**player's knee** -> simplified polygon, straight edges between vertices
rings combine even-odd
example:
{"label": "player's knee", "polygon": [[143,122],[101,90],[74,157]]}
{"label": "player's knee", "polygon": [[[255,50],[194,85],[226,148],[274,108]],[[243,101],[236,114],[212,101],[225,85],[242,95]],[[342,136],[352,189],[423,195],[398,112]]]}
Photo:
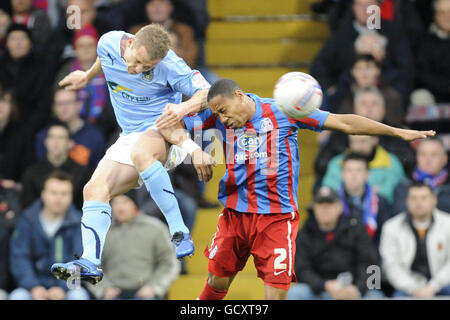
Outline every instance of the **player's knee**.
{"label": "player's knee", "polygon": [[110,196],[108,190],[105,185],[104,183],[97,183],[91,180],[84,186],[83,191],[83,197],[84,201],[100,201],[107,202],[110,200]]}
{"label": "player's knee", "polygon": [[208,277],[208,284],[215,289],[220,290],[229,290],[230,278],[226,277],[219,277],[214,275],[210,273]]}
{"label": "player's knee", "polygon": [[138,146],[134,148],[133,149],[131,153],[131,159],[133,163],[138,170],[139,171],[143,171],[146,169],[155,162],[158,161],[158,154],[154,151],[150,149],[139,147]]}

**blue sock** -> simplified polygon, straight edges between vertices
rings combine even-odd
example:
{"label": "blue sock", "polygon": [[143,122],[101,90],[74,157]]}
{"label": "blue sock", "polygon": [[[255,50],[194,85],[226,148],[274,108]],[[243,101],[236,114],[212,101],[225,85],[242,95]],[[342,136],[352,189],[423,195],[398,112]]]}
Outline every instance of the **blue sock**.
{"label": "blue sock", "polygon": [[184,233],[189,233],[188,229],[185,225],[183,221],[176,197],[175,197],[169,176],[160,161],[157,161],[144,171],[139,173],[144,182],[151,196],[162,212],[168,224],[170,233],[172,235],[176,232],[181,231]]}
{"label": "blue sock", "polygon": [[83,207],[83,215],[81,221],[81,225],[83,248],[83,253],[82,257],[98,265],[101,264],[101,256],[107,233],[111,224],[111,208],[108,203],[97,201],[85,201]]}

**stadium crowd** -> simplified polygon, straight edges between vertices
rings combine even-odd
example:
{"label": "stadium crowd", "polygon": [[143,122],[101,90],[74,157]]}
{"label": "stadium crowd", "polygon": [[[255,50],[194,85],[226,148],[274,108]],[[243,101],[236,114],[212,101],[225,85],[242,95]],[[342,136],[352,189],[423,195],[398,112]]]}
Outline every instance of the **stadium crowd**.
{"label": "stadium crowd", "polygon": [[[146,191],[135,190],[114,199],[111,204],[114,220],[108,235],[102,260],[106,278],[95,288],[87,283],[70,290],[65,282],[56,280],[49,272],[50,265],[82,254],[80,224],[83,186],[109,146],[120,133],[109,101],[108,84],[104,76],[99,76],[78,92],[63,90],[56,85],[70,71],[88,69],[96,60],[96,46],[100,35],[112,30],[125,30],[134,33],[149,22],[160,23],[170,32],[173,50],[212,83],[219,77],[206,67],[204,52],[205,35],[209,19],[204,0],[7,0],[0,3],[0,299],[165,299],[173,281],[187,269],[175,259],[163,216]],[[448,145],[439,136],[411,144],[392,137],[351,136],[323,131],[319,136],[319,151],[315,163],[314,199],[309,209],[309,215],[297,238],[296,270],[297,280],[289,292],[288,299],[346,299],[414,296],[424,298],[450,295],[450,179],[448,171]],[[353,113],[399,127],[435,129],[439,134],[450,133],[447,118],[415,123],[407,121],[407,116],[413,109],[450,108],[450,0],[422,1],[398,0],[324,0],[313,5],[313,11],[328,14],[331,35],[312,63],[309,71],[321,84],[324,94],[323,109],[338,113]],[[187,227],[193,229],[198,208],[218,206],[203,199],[204,184],[197,181],[197,175],[193,166],[183,164],[170,173],[176,196]],[[375,30],[367,28],[368,14],[366,8],[377,4],[381,9],[381,27]],[[73,6],[81,10],[80,28],[72,28],[66,23],[74,18],[71,14]],[[378,285],[369,286],[370,266],[378,266],[381,271]],[[134,268],[121,268],[119,261],[128,260]]]}

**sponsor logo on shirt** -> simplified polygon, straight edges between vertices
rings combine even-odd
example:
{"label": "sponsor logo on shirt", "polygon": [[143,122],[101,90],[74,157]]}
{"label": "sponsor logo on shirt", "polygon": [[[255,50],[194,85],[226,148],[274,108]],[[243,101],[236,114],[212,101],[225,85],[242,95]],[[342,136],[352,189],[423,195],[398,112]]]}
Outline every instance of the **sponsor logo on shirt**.
{"label": "sponsor logo on shirt", "polygon": [[142,97],[131,94],[132,90],[128,88],[111,81],[107,81],[107,83],[110,89],[114,93],[119,94],[125,99],[130,101],[131,102],[139,104],[144,104],[148,103],[151,99],[151,97]]}

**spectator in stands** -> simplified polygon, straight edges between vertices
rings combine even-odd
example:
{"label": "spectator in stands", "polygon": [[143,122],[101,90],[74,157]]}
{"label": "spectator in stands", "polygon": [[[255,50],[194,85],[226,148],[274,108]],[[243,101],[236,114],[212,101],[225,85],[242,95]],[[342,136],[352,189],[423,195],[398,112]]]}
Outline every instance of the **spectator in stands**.
{"label": "spectator in stands", "polygon": [[[380,83],[381,71],[378,63],[372,55],[368,54],[357,55],[350,71],[352,82],[348,87],[343,80],[337,92],[343,98],[342,102],[334,100],[339,113],[354,113],[354,97],[356,93],[362,89],[378,88],[384,101],[374,101],[382,98],[376,93],[366,96],[365,102],[380,103],[384,104],[384,116],[381,118],[382,122],[395,126],[401,126],[404,121],[404,104],[401,96],[396,89],[391,86]],[[378,108],[373,108],[373,110],[378,110]]]}
{"label": "spectator in stands", "polygon": [[9,267],[8,263],[9,247],[10,232],[4,225],[0,224],[0,300],[6,300],[8,296],[7,290],[10,282],[9,275]]}
{"label": "spectator in stands", "polygon": [[[180,5],[179,3],[175,3],[174,0],[148,0],[146,4],[146,12],[148,19],[147,23],[158,23],[164,26],[168,31],[172,33],[171,39],[173,49],[193,69],[197,69],[200,71],[207,81],[211,83],[218,79],[218,76],[204,66],[200,67],[199,64],[199,42],[196,36],[196,31],[193,25],[179,19],[182,16],[176,15],[175,4]],[[134,31],[146,24],[141,24],[131,28],[130,32],[134,33]],[[188,16],[192,12],[185,10],[184,15]]]}
{"label": "spectator in stands", "polygon": [[49,82],[51,78],[51,71],[48,67],[46,58],[38,55],[32,50],[31,34],[29,30],[26,26],[17,24],[12,24],[8,29],[6,40],[7,51],[0,57],[0,85],[5,89],[11,90],[18,107],[19,118],[20,124],[36,133],[45,123],[50,113],[49,107],[50,97],[50,89]]}
{"label": "spectator in stands", "polygon": [[417,166],[411,175],[400,182],[395,189],[394,198],[394,214],[401,212],[406,210],[406,200],[409,186],[415,182],[423,182],[431,187],[437,198],[437,208],[446,212],[450,212],[450,179],[448,169],[448,157],[442,141],[438,138],[433,137],[420,142],[417,148]]}
{"label": "spectator in stands", "polygon": [[174,6],[171,0],[148,0],[146,6],[146,10],[147,16],[150,22],[162,24],[166,29],[172,31],[180,37],[180,55],[191,68],[195,68],[197,64],[198,49],[198,45],[196,41],[194,28],[184,23],[174,20],[172,14],[174,10]]}
{"label": "spectator in stands", "polygon": [[[325,131],[320,134],[321,144],[319,152],[316,158],[315,165],[316,183],[315,190],[319,187],[328,167],[329,161],[335,156],[345,151],[349,144],[349,136],[340,132],[333,132]],[[361,89],[355,94],[354,105],[354,113],[358,115],[363,116],[376,121],[384,122],[386,110],[383,97],[379,91],[375,88]],[[396,156],[400,161],[407,175],[412,173],[416,164],[416,156],[414,151],[409,143],[398,138],[385,136],[378,137],[380,146]]]}
{"label": "spectator in stands", "polygon": [[[53,110],[57,120],[67,125],[70,131],[70,137],[73,142],[69,155],[72,160],[83,166],[88,166],[91,170],[95,169],[98,163],[104,155],[105,151],[105,141],[103,135],[97,128],[80,118],[80,111],[82,107],[82,102],[78,100],[78,96],[76,91],[71,91],[63,89],[58,89],[54,94]],[[36,156],[38,160],[44,158],[47,152],[45,145],[45,139],[47,135],[47,129],[43,129],[36,135]]]}
{"label": "spectator in stands", "polygon": [[[412,89],[414,78],[408,78],[406,71],[396,67],[394,65],[385,63],[388,43],[388,38],[375,32],[367,32],[359,35],[355,41],[355,51],[357,55],[362,54],[369,54],[373,56],[375,60],[381,67],[382,72],[381,75],[380,82],[386,85],[388,85],[394,88],[403,96],[406,101],[409,90]],[[408,76],[413,77],[412,73]]]}
{"label": "spectator in stands", "polygon": [[97,13],[97,9],[92,0],[68,0],[68,6],[79,6],[81,14],[80,19],[80,25],[81,29],[85,27],[90,24],[96,29],[99,35],[101,35],[109,31],[113,30],[111,23],[115,23],[112,21],[108,21],[99,17]]}
{"label": "spectator in stands", "polygon": [[31,32],[31,36],[34,48],[37,52],[44,52],[51,38],[52,34],[52,28],[50,24],[50,20],[44,11],[35,9],[32,0],[11,0],[12,14],[12,22],[16,24],[21,24],[27,27]]}
{"label": "spectator in stands", "polygon": [[2,9],[0,9],[0,52],[4,50],[5,48],[6,36],[8,28],[9,27],[11,23],[11,19],[8,13]]}
{"label": "spectator in stands", "polygon": [[[76,58],[68,60],[59,70],[54,83],[57,83],[71,72],[77,70],[81,70],[86,71],[93,65],[97,57],[97,43],[99,39],[96,29],[92,25],[88,25],[75,33],[74,42],[73,41],[76,54]],[[104,112],[110,112],[112,117],[114,117],[112,109],[110,105],[108,105],[108,96],[106,80],[103,74],[101,74],[88,83],[86,87],[78,91],[81,100],[83,104],[80,114],[82,118],[88,120],[90,124],[95,124],[102,117]],[[105,110],[107,106],[111,110]]]}
{"label": "spectator in stands", "polygon": [[[344,71],[349,69],[356,55],[355,48],[355,41],[360,34],[369,33],[375,33],[375,31],[368,29],[367,22],[370,15],[367,11],[368,6],[378,4],[377,0],[353,0],[352,15],[345,19],[336,32],[332,34],[314,60],[311,66],[311,75],[317,79],[322,87],[326,95],[325,98],[335,93],[338,81]],[[405,87],[398,91],[406,98],[409,94],[414,79],[413,58],[408,41],[403,29],[394,28],[392,22],[383,20],[381,23],[381,29],[376,31],[387,37],[386,55],[381,64],[382,74],[387,77],[386,70],[398,70],[398,78]],[[400,84],[388,81],[386,82],[398,88]]]}
{"label": "spectator in stands", "polygon": [[73,185],[70,178],[66,173],[59,171],[54,171],[46,178],[40,200],[36,200],[23,214],[19,220],[11,240],[10,251],[10,270],[18,287],[10,294],[9,299],[16,300],[37,300],[88,299],[88,292],[81,287],[69,291],[66,282],[57,280],[49,271],[51,265],[56,262],[60,262],[72,258],[73,254],[81,254],[82,248],[80,222],[81,224],[81,213],[72,204]]}
{"label": "spectator in stands", "polygon": [[22,179],[21,204],[23,208],[32,204],[40,195],[47,175],[56,169],[63,171],[71,175],[73,180],[73,195],[74,203],[77,208],[81,208],[83,203],[82,194],[83,187],[87,182],[91,173],[88,168],[80,165],[73,161],[69,156],[69,152],[71,148],[70,133],[69,129],[63,124],[54,124],[49,127],[45,141],[45,146],[47,150],[46,157],[28,168],[25,172]]}
{"label": "spectator in stands", "polygon": [[391,217],[391,208],[386,199],[375,191],[368,183],[370,172],[369,166],[366,157],[358,154],[349,154],[343,159],[342,168],[342,184],[339,190],[339,195],[343,205],[343,215],[355,218],[363,225],[365,225],[366,230],[378,248],[379,241],[383,223]]}
{"label": "spectator in stands", "polygon": [[371,187],[372,187],[392,204],[394,191],[397,185],[405,176],[401,163],[395,155],[386,151],[383,147],[379,145],[379,138],[375,136],[349,136],[349,149],[331,159],[329,163],[328,168],[322,182],[323,185],[331,187],[335,190],[339,190],[342,181],[341,177],[342,161],[347,153],[359,153],[368,159],[370,170],[370,176],[368,181]]}
{"label": "spectator in stands", "polygon": [[395,289],[393,297],[413,296],[417,298],[431,298],[437,295],[450,296],[450,236],[450,215],[435,208],[437,200],[430,186],[420,182],[409,186],[407,200],[407,211],[403,212],[387,221],[382,229],[380,251],[384,270],[390,283]]}
{"label": "spectator in stands", "polygon": [[436,0],[434,7],[435,11],[434,16],[434,21],[431,25],[427,34],[424,38],[421,44],[418,55],[418,86],[429,90],[434,95],[436,102],[450,102],[450,61],[449,57],[450,47],[450,0]]}
{"label": "spectator in stands", "polygon": [[13,189],[18,189],[18,184],[26,167],[32,164],[34,156],[31,150],[31,146],[30,142],[33,137],[26,127],[22,126],[18,122],[18,110],[11,91],[0,89],[0,173],[1,185],[6,188]]}
{"label": "spectator in stands", "polygon": [[168,228],[157,219],[141,214],[134,200],[128,195],[121,195],[114,198],[111,202],[113,222],[107,236],[102,257],[102,267],[104,271],[104,279],[92,289],[95,295],[104,299],[164,299],[172,283],[179,275],[179,263],[175,256],[173,246],[169,240]]}
{"label": "spectator in stands", "polygon": [[328,187],[322,187],[315,195],[311,213],[303,228],[299,232],[296,242],[297,250],[295,258],[295,271],[298,283],[290,288],[287,298],[291,300],[318,299],[342,299],[351,300],[361,298],[381,298],[384,294],[379,290],[367,290],[367,267],[379,264],[377,251],[366,231],[363,224],[354,218],[343,216],[343,206],[337,193]]}

